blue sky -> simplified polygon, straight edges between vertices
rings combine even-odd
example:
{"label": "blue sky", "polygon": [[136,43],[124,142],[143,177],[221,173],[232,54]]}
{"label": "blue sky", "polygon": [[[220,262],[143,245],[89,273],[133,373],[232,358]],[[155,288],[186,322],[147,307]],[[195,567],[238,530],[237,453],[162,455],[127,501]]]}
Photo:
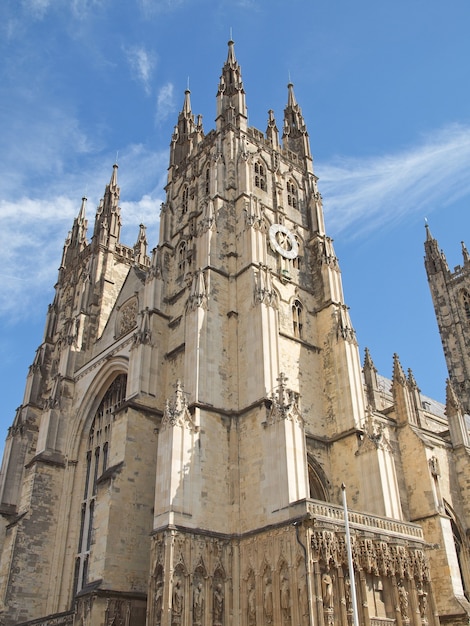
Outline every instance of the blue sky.
{"label": "blue sky", "polygon": [[63,243],[85,193],[88,198],[88,218],[91,223],[118,154],[124,244],[134,244],[141,220],[147,225],[150,247],[157,243],[159,205],[163,200],[170,136],[189,80],[193,112],[202,114],[206,134],[214,126],[216,89],[232,28],[237,58],[242,68],[251,125],[264,131],[270,107],[281,121],[290,76],[308,126],[315,167],[324,201],[327,231],[334,239],[343,274],[344,291],[362,353],[367,345],[381,374],[391,376],[393,352],[398,353],[405,369],[411,368],[423,393],[444,401],[446,370],[423,265],[424,219],[444,250],[451,267],[461,262],[460,240],[470,241],[470,2],[454,0],[445,5],[434,0],[357,0],[3,0],[0,7],[0,217],[1,221],[0,360],[3,402],[0,414],[0,440],[21,403],[27,369],[41,340],[47,305],[51,302]]}

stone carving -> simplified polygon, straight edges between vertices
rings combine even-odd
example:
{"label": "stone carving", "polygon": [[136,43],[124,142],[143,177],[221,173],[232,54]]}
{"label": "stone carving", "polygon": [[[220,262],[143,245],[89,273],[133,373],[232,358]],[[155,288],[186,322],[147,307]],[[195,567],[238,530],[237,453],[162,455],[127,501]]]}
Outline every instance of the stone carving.
{"label": "stone carving", "polygon": [[137,323],[137,311],[138,305],[137,298],[133,297],[121,306],[118,317],[116,329],[116,337],[120,337],[128,332],[132,329],[136,327]]}
{"label": "stone carving", "polygon": [[429,466],[431,474],[434,478],[436,478],[440,477],[440,470],[439,463],[438,459],[434,456],[429,459]]}
{"label": "stone carving", "polygon": [[198,582],[193,591],[193,622],[194,626],[199,626],[203,623],[204,611],[204,603],[205,601],[203,587],[201,582]]}
{"label": "stone carving", "polygon": [[93,601],[92,597],[78,599],[76,603],[76,609],[74,621],[74,626],[89,626],[90,622],[90,618]]}
{"label": "stone carving", "polygon": [[399,607],[402,617],[404,621],[409,621],[408,611],[409,607],[408,593],[404,585],[403,581],[400,581],[398,587]]}
{"label": "stone carving", "polygon": [[167,399],[162,422],[162,428],[173,426],[178,426],[187,427],[191,430],[196,431],[198,430],[192,419],[192,417],[188,409],[187,402],[182,384],[179,379],[176,384],[176,388],[174,397],[171,401]]}
{"label": "stone carving", "polygon": [[183,591],[181,587],[181,580],[177,579],[173,587],[172,597],[171,618],[171,622],[172,626],[181,626],[184,607],[184,596]]}
{"label": "stone carving", "polygon": [[156,587],[154,601],[154,621],[156,626],[161,623],[161,619],[163,604],[163,585],[162,574],[163,573],[159,572],[156,582]]}
{"label": "stone carving", "polygon": [[329,568],[322,574],[322,593],[323,605],[324,609],[328,610],[332,610],[334,607],[334,603],[333,580],[330,574]]}
{"label": "stone carving", "polygon": [[280,603],[282,623],[285,624],[290,624],[290,594],[289,581],[285,572],[281,573],[280,598]]}
{"label": "stone carving", "polygon": [[247,606],[247,610],[248,626],[256,626],[256,602],[254,581],[254,577],[252,575],[248,582]]}
{"label": "stone carving", "polygon": [[350,578],[348,574],[346,574],[344,578],[344,597],[346,609],[347,613],[352,612],[352,598],[351,583]]}
{"label": "stone carving", "polygon": [[224,594],[222,584],[218,583],[214,589],[213,598],[213,626],[222,626],[223,622],[224,614]]}
{"label": "stone carving", "polygon": [[279,385],[276,392],[273,392],[270,401],[270,405],[268,410],[267,423],[272,424],[279,421],[288,419],[292,421],[297,421],[303,424],[303,420],[298,406],[299,394],[287,388],[286,383],[288,379],[282,371],[277,379]]}
{"label": "stone carving", "polygon": [[422,583],[419,583],[417,587],[418,601],[418,606],[421,617],[423,621],[426,619],[427,609],[427,593],[424,588]]}
{"label": "stone carving", "polygon": [[278,304],[277,296],[272,284],[272,276],[271,271],[266,265],[260,265],[259,270],[256,276],[256,281],[254,297],[256,303],[261,303],[277,308]]}
{"label": "stone carving", "polygon": [[199,269],[193,274],[190,292],[187,305],[188,310],[192,311],[200,307],[206,308],[207,304],[207,293],[205,277],[202,269]]}
{"label": "stone carving", "polygon": [[272,624],[273,618],[273,598],[272,579],[270,574],[267,574],[265,581],[265,587],[264,592],[263,605],[265,620],[265,624]]}
{"label": "stone carving", "polygon": [[131,602],[119,599],[108,599],[105,614],[105,626],[129,626],[131,611]]}
{"label": "stone carving", "polygon": [[140,313],[141,319],[140,324],[138,329],[135,333],[133,339],[133,344],[136,345],[141,344],[150,345],[152,336],[151,330],[150,317],[150,312],[148,306]]}

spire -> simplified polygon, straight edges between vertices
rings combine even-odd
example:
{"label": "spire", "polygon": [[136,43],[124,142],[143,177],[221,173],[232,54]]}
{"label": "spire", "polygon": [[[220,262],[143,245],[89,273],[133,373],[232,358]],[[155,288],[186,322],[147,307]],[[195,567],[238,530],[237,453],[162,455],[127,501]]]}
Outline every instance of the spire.
{"label": "spire", "polygon": [[470,256],[468,251],[466,247],[464,242],[462,240],[461,244],[462,248],[462,253],[463,257],[464,265],[467,265],[469,262],[470,264]]}
{"label": "spire", "polygon": [[93,238],[95,245],[101,244],[110,247],[114,247],[115,243],[119,241],[121,223],[119,202],[120,194],[120,189],[118,185],[117,176],[118,164],[113,164],[113,171],[111,176],[110,183],[106,186],[104,196],[99,205],[96,213]]}
{"label": "spire", "polygon": [[377,371],[372,359],[368,348],[366,348],[365,353],[363,371],[368,403],[373,410],[381,410],[381,396],[379,386],[378,384]]}
{"label": "spire", "polygon": [[87,233],[86,206],[87,198],[83,197],[79,211],[77,216],[74,220],[72,228],[69,232],[64,246],[62,259],[61,268],[68,267],[73,260],[77,258],[80,253],[87,245],[87,241],[86,237]]}
{"label": "spire", "polygon": [[437,240],[432,237],[429,226],[426,222],[425,226],[426,230],[426,238],[424,246],[425,248],[425,266],[428,278],[432,275],[438,274],[440,272],[449,273],[449,268],[444,253],[439,248]]}
{"label": "spire", "polygon": [[396,383],[397,384],[404,387],[406,384],[406,376],[402,366],[399,359],[399,356],[395,353],[393,356],[393,365],[392,384],[394,387]]}
{"label": "spire", "polygon": [[284,110],[284,121],[283,134],[282,138],[284,147],[304,158],[308,169],[312,172],[310,144],[305,122],[300,108],[296,100],[293,87],[293,82],[288,82],[288,100],[286,108]]}
{"label": "spire", "polygon": [[139,227],[139,232],[137,240],[134,246],[134,260],[136,264],[147,265],[147,246],[148,244],[146,234],[146,228],[142,223]]}
{"label": "spire", "polygon": [[184,96],[183,108],[178,116],[177,124],[175,127],[172,139],[170,153],[170,165],[178,165],[191,154],[195,144],[199,143],[203,136],[202,121],[201,116],[198,117],[196,125],[194,121],[194,115],[192,112],[189,88],[186,88]]}
{"label": "spire", "polygon": [[244,130],[247,128],[247,109],[245,101],[245,94],[241,74],[241,69],[235,57],[234,43],[231,38],[228,44],[228,53],[226,62],[222,69],[217,95],[217,114],[216,118],[217,126],[217,131],[228,125]]}
{"label": "spire", "polygon": [[273,148],[277,149],[279,146],[279,134],[275,119],[273,110],[268,110],[268,124],[267,128],[266,133],[267,138]]}

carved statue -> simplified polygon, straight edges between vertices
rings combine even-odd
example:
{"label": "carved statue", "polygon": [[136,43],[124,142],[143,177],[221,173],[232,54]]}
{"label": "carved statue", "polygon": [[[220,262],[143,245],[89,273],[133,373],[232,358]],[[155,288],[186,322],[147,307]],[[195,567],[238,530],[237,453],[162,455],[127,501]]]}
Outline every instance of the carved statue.
{"label": "carved statue", "polygon": [[156,625],[160,624],[161,620],[161,615],[163,599],[163,584],[162,580],[158,580],[157,585],[155,596],[154,605],[154,611],[155,623]]}
{"label": "carved statue", "polygon": [[256,626],[256,605],[255,592],[254,587],[252,583],[250,583],[248,589],[248,622],[249,626]]}
{"label": "carved statue", "polygon": [[425,618],[426,617],[427,607],[427,593],[424,588],[421,582],[419,584],[417,589],[418,597],[419,610],[421,618]]}
{"label": "carved statue", "polygon": [[264,611],[267,624],[271,624],[273,617],[273,606],[272,583],[271,576],[267,576],[265,584],[264,599],[263,603],[264,605]]}
{"label": "carved statue", "polygon": [[323,605],[325,609],[333,609],[334,604],[333,591],[333,582],[328,570],[322,575],[322,591]]}
{"label": "carved statue", "polygon": [[290,619],[290,593],[288,579],[284,576],[281,581],[280,596],[280,601],[281,611],[283,623],[287,623]]}
{"label": "carved statue", "polygon": [[172,626],[180,626],[182,620],[182,616],[184,605],[184,599],[183,592],[181,588],[181,582],[178,578],[174,586],[172,597],[172,615],[171,622]]}
{"label": "carved statue", "polygon": [[352,609],[352,601],[351,586],[351,582],[348,574],[344,578],[344,588],[345,596],[346,610],[349,611]]}
{"label": "carved statue", "polygon": [[214,626],[221,626],[223,622],[224,604],[224,596],[222,586],[219,582],[216,587],[214,591],[213,598],[213,622]]}
{"label": "carved statue", "polygon": [[409,602],[408,599],[408,593],[405,588],[402,581],[398,587],[399,601],[401,614],[404,620],[409,620],[408,613]]}
{"label": "carved statue", "polygon": [[202,586],[202,583],[199,582],[195,588],[193,594],[193,622],[195,626],[200,626],[203,620],[204,606],[204,594]]}

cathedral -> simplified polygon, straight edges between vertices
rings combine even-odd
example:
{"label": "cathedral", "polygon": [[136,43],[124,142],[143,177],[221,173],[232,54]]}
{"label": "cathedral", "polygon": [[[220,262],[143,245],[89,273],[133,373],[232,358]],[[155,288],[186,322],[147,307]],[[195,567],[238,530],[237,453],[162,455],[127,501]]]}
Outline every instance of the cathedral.
{"label": "cathedral", "polygon": [[249,126],[241,70],[231,40],[217,89],[215,127],[205,133],[201,117],[193,114],[188,89],[171,140],[165,201],[161,207],[159,240],[150,251],[143,224],[132,247],[122,243],[118,168],[115,164],[89,231],[84,197],[65,243],[53,300],[48,309],[44,335],[28,373],[23,400],[8,432],[0,478],[0,625],[53,626],[409,626],[468,625],[470,616],[470,443],[466,415],[470,410],[470,258],[464,246],[464,264],[451,272],[428,227],[425,244],[425,263],[449,370],[445,406],[421,394],[413,374],[394,354],[392,380],[380,376],[367,349],[362,360],[343,293],[340,267],[326,227],[305,121],[290,83],[281,127],[270,110],[265,133]]}

